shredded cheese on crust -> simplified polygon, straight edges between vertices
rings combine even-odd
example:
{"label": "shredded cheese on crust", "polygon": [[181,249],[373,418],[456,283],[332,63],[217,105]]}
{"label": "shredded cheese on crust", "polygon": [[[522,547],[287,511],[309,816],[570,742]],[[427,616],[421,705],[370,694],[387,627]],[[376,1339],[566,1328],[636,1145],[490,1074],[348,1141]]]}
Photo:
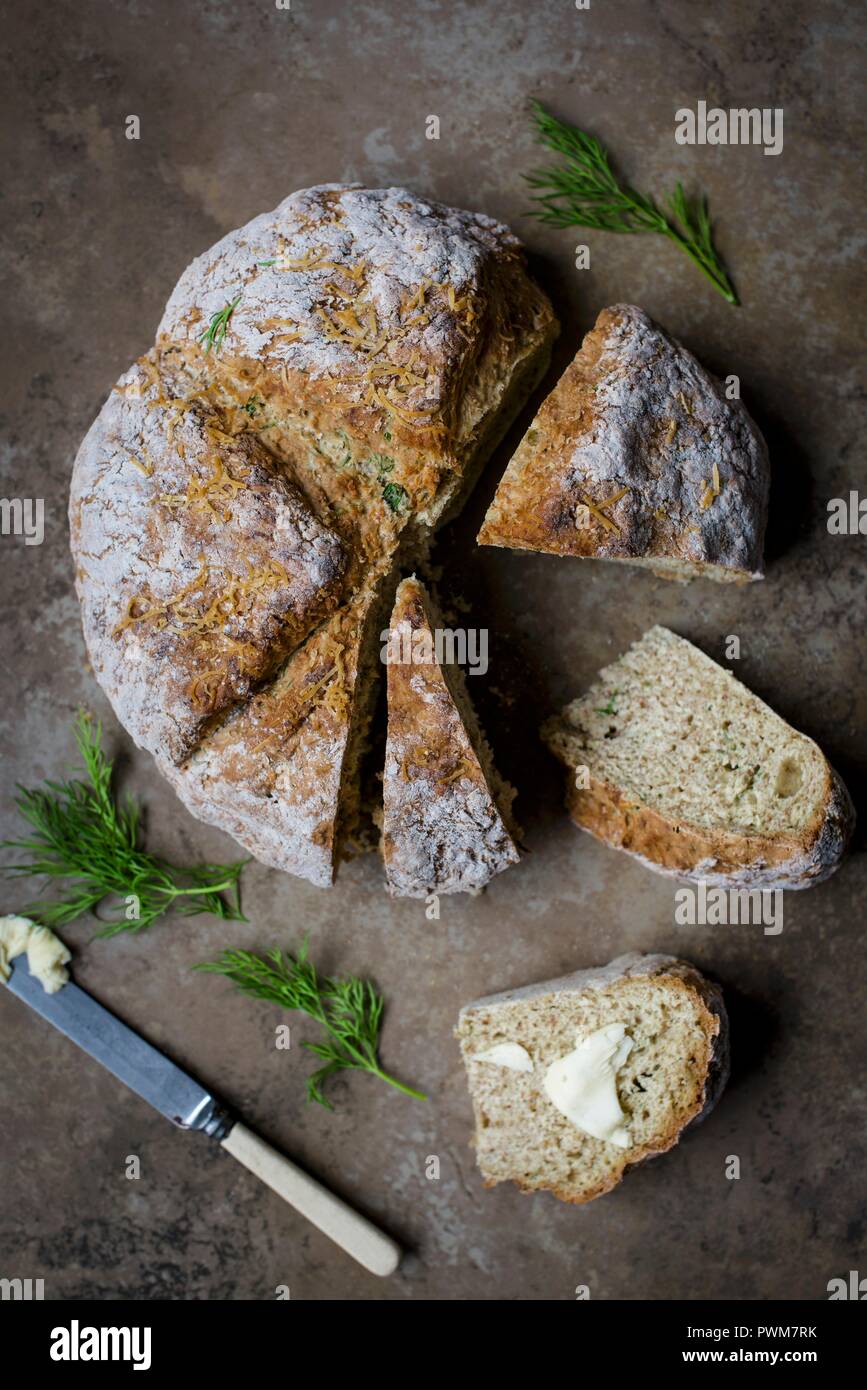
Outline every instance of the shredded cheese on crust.
{"label": "shredded cheese on crust", "polygon": [[246,489],[251,470],[247,468],[241,470],[238,478],[231,476],[221,457],[215,454],[211,459],[211,473],[207,478],[197,477],[191,479],[185,493],[160,493],[157,500],[163,505],[171,509],[184,507],[205,511],[225,522],[231,520],[232,513],[229,506],[237,493]]}
{"label": "shredded cheese on crust", "polygon": [[[167,630],[188,636],[193,641],[193,656],[212,663],[218,660],[224,663],[219,667],[210,665],[191,679],[187,690],[193,704],[203,708],[212,708],[224,685],[231,680],[233,671],[242,679],[259,674],[262,655],[253,643],[233,635],[227,628],[232,623],[241,623],[248,615],[256,597],[288,583],[289,577],[284,567],[274,560],[259,570],[251,569],[246,577],[230,576],[210,597],[204,591],[211,575],[211,567],[200,557],[200,569],[196,577],[176,594],[165,600],[155,600],[145,591],[129,598],[124,615],[111,633],[116,636],[131,626],[148,623],[157,631]],[[201,602],[209,597],[210,601],[205,608]]]}
{"label": "shredded cheese on crust", "polygon": [[712,464],[712,480],[709,482],[705,482],[704,491],[700,499],[699,504],[700,509],[704,511],[708,509],[720,494],[721,490],[721,483],[717,463]]}
{"label": "shredded cheese on crust", "polygon": [[630,491],[629,486],[624,486],[614,494],[605,500],[596,503],[590,502],[579,496],[579,503],[576,509],[576,526],[581,526],[580,513],[582,507],[607,530],[619,534],[621,529],[613,519],[605,514],[605,509],[612,506]]}
{"label": "shredded cheese on crust", "polygon": [[146,451],[143,450],[147,462],[143,463],[131,453],[124,451],[128,460],[143,476],[148,477],[152,476],[153,472],[153,465],[149,458]]}

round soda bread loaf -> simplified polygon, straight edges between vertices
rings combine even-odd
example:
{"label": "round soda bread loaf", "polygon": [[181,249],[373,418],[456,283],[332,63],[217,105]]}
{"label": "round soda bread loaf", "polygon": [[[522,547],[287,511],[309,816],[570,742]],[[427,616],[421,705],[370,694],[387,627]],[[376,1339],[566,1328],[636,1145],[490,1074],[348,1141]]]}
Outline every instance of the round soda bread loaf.
{"label": "round soda bread loaf", "polygon": [[616,662],[602,670],[590,689],[544,725],[541,736],[568,769],[567,806],[577,825],[613,847],[625,850],[656,871],[709,885],[753,889],[803,889],[824,880],[837,869],[851,837],[856,814],[845,786],[814,741],[793,729],[733,676],[692,644],[660,625],[651,629]]}
{"label": "round soda bread loaf", "polygon": [[724,387],[687,350],[634,305],[615,305],[602,311],[578,353],[540,409],[506,469],[479,535],[479,543],[589,558],[626,561],[649,567],[661,577],[682,581],[698,577],[741,583],[761,578],[770,476],[765,441],[739,399],[730,399]]}
{"label": "round soda bread loaf", "polygon": [[70,501],[71,539],[87,649],[96,676],[135,743],[151,752],[193,813],[233,834],[257,857],[322,884],[331,882],[343,841],[357,838],[361,799],[357,784],[379,673],[373,616],[389,604],[400,567],[424,555],[433,527],[459,507],[479,468],[546,368],[557,326],[550,304],[526,273],[520,244],[507,228],[489,218],[427,202],[404,190],[328,185],[301,191],[221,241],[187,268],[167,304],[154,349],[122,376],[84,440],[74,465]]}
{"label": "round soda bread loaf", "polygon": [[[729,1025],[721,989],[688,963],[672,956],[629,953],[601,966],[477,1000],[461,1010],[457,1029],[475,1116],[474,1148],[485,1187],[512,1180],[526,1193],[547,1189],[563,1201],[579,1205],[614,1189],[629,1168],[674,1146],[685,1130],[705,1118],[719,1099],[729,1075]],[[549,1068],[597,1030],[620,1025],[632,1046],[616,1073],[616,1092],[625,1131],[615,1143],[583,1131],[553,1104],[544,1083]],[[520,1064],[494,1060],[518,1046]]]}

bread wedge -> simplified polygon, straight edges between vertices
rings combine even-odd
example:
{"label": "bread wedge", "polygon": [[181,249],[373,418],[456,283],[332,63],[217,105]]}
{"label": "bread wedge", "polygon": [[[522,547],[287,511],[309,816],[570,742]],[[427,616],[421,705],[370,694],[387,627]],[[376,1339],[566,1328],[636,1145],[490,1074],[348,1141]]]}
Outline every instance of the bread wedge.
{"label": "bread wedge", "polygon": [[510,808],[515,792],[496,772],[490,751],[471,706],[461,668],[438,660],[436,636],[446,628],[420,582],[414,577],[401,582],[386,635],[388,724],[384,771],[381,849],[389,891],[395,896],[424,897],[429,895],[479,891],[498,873],[519,860]]}
{"label": "bread wedge", "polygon": [[739,399],[729,399],[726,389],[682,346],[634,305],[617,305],[603,310],[572,363],[541,407],[504,474],[478,537],[480,543],[570,556],[624,561],[648,567],[662,577],[683,581],[698,577],[740,583],[761,578],[769,485],[769,463],[764,440]]}
{"label": "bread wedge", "polygon": [[193,815],[228,832],[259,861],[326,887],[333,882],[344,844],[353,834],[359,813],[358,765],[374,707],[379,613],[375,598],[367,593],[338,611],[288,660],[277,676],[204,739],[180,768],[162,763],[161,768]]}
{"label": "bread wedge", "polygon": [[855,812],[843,782],[812,740],[794,730],[728,672],[683,638],[656,625],[614,663],[602,670],[591,688],[543,727],[543,739],[568,769],[567,806],[576,824],[611,846],[631,853],[651,868],[676,877],[725,887],[802,889],[824,880],[837,869],[852,833]]}
{"label": "bread wedge", "polygon": [[461,1010],[457,1029],[474,1111],[476,1157],[486,1188],[509,1179],[527,1193],[546,1189],[568,1203],[585,1203],[612,1190],[631,1166],[673,1147],[687,1127],[705,1118],[721,1094],[729,1072],[728,1021],[721,991],[689,964],[670,956],[629,953],[605,965],[478,1000]]}

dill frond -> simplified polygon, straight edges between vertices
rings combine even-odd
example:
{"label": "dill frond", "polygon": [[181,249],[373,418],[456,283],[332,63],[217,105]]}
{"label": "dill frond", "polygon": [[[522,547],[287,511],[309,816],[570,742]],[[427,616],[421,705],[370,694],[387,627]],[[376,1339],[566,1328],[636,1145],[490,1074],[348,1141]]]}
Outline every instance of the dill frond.
{"label": "dill frond", "polygon": [[711,224],[705,198],[689,200],[679,182],[666,202],[666,212],[659,208],[653,199],[637,191],[614,172],[608,152],[597,138],[553,116],[538,102],[531,103],[540,142],[563,158],[561,163],[543,168],[526,177],[529,186],[540,191],[532,199],[538,205],[531,214],[555,227],[581,226],[625,234],[657,233],[668,238],[686,254],[730,304],[737,305],[739,300],[723,263],[713,245]]}
{"label": "dill frond", "polygon": [[326,1032],[326,1040],[314,1043],[304,1041],[303,1045],[323,1063],[307,1079],[307,1099],[333,1109],[323,1091],[323,1085],[330,1077],[343,1070],[365,1070],[408,1096],[425,1101],[425,1094],[407,1086],[383,1070],[377,1056],[384,1001],[371,983],[354,976],[336,978],[320,975],[308,955],[308,943],[306,937],[297,955],[276,949],[264,956],[240,949],[226,949],[217,960],[199,965],[196,969],[225,976],[245,995],[303,1012],[318,1022]]}
{"label": "dill frond", "polygon": [[140,848],[141,809],[130,797],[120,804],[112,792],[113,765],[101,748],[102,725],[82,711],[74,728],[84,776],[63,781],[47,781],[35,788],[18,787],[17,808],[33,833],[0,843],[0,850],[26,851],[30,861],[3,866],[0,872],[14,877],[46,877],[60,884],[61,896],[41,898],[20,911],[50,929],[61,927],[85,914],[93,913],[106,898],[138,899],[136,917],[113,917],[99,935],[106,937],[125,931],[142,931],[172,908],[185,916],[208,912],[224,920],[246,920],[240,908],[240,876],[245,860],[229,865],[202,864],[182,870]]}

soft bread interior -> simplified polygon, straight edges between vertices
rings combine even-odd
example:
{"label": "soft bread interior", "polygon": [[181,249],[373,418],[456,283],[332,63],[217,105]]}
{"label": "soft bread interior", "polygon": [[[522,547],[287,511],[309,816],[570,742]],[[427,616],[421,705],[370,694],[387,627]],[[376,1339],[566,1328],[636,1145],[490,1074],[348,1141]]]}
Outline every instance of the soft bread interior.
{"label": "soft bread interior", "polygon": [[779,835],[802,831],[819,817],[828,793],[829,770],[823,754],[811,740],[795,731],[736,679],[690,643],[661,627],[654,627],[619,660],[603,670],[592,687],[546,726],[545,736],[554,751],[571,767],[587,766],[591,778],[617,786],[626,797],[658,810],[668,819],[705,828]]}
{"label": "soft bread interior", "polygon": [[[701,1112],[717,1023],[698,992],[673,975],[619,979],[604,988],[536,993],[534,997],[465,1009],[458,1028],[476,1120],[475,1143],[479,1167],[488,1184],[512,1179],[525,1189],[550,1189],[566,1200],[580,1203],[611,1189],[629,1164],[672,1146],[683,1127]],[[586,1134],[565,1118],[546,1096],[542,1083],[548,1067],[575,1048],[577,1041],[612,1023],[623,1023],[634,1047],[617,1074],[617,1092],[630,1142],[626,1150]],[[504,1042],[521,1044],[532,1060],[533,1072],[523,1074],[477,1057]]]}

